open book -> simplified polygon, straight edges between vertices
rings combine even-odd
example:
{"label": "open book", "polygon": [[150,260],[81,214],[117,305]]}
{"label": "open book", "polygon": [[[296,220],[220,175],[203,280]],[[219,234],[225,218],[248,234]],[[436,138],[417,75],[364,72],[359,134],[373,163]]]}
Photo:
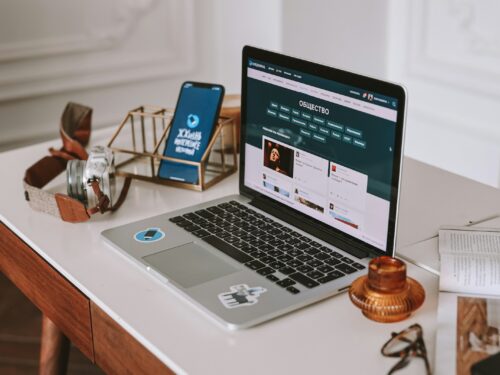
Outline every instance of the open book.
{"label": "open book", "polygon": [[500,374],[500,229],[476,228],[448,228],[439,230],[439,250],[441,266],[440,281],[440,291],[445,293],[440,293],[438,313],[438,329],[436,345],[436,374],[479,375]]}
{"label": "open book", "polygon": [[441,267],[440,286],[440,291],[496,295],[500,295],[500,229],[473,228],[467,228],[440,229],[439,234],[439,250]]}

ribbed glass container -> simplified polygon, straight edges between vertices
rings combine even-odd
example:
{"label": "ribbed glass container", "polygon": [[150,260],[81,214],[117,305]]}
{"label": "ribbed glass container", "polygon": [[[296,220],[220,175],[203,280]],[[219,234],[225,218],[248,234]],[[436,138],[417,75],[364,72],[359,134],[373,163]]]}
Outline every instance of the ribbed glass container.
{"label": "ribbed glass container", "polygon": [[406,266],[403,261],[387,256],[382,256],[372,260],[369,265],[368,275],[360,277],[353,282],[350,288],[349,295],[352,302],[361,309],[363,314],[368,318],[375,321],[388,323],[400,321],[409,317],[411,313],[420,307],[423,303],[425,299],[425,292],[422,286],[415,280],[406,276]]}

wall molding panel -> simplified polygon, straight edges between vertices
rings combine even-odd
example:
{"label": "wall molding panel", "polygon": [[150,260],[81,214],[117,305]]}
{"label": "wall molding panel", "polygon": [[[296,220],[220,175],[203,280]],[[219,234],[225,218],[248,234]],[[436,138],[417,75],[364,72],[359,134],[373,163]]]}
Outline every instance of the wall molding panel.
{"label": "wall molding panel", "polygon": [[438,82],[462,89],[470,89],[482,95],[494,95],[500,98],[500,24],[497,19],[498,12],[491,11],[495,8],[499,9],[497,0],[447,0],[441,1],[422,0],[411,2],[410,13],[410,31],[408,43],[409,49],[408,74],[431,82]]}
{"label": "wall molding panel", "polygon": [[[131,1],[113,1],[114,13],[112,16],[113,21],[102,27],[94,29],[91,24],[87,24],[78,32],[65,35],[46,36],[37,34],[32,36],[32,38],[11,42],[8,41],[0,43],[0,63],[10,61],[50,57],[56,55],[62,55],[72,53],[92,51],[113,47],[116,43],[122,40],[131,33],[137,24],[136,21],[151,9],[157,0],[140,0],[135,2]],[[47,2],[47,5],[56,12],[57,3],[53,3]]]}
{"label": "wall molding panel", "polygon": [[392,0],[390,9],[389,44],[390,42],[388,72],[390,78],[403,83],[408,87],[409,96],[406,149],[408,155],[428,163],[479,181],[498,187],[500,179],[500,128],[498,121],[498,102],[500,98],[500,25],[497,20],[500,9],[500,2],[493,0],[414,0],[404,1]]}
{"label": "wall molding panel", "polygon": [[[40,28],[35,28],[12,41],[8,36],[0,37],[0,102],[43,95],[126,83],[139,80],[170,77],[188,72],[194,68],[195,54],[193,0],[90,0],[83,2],[68,2],[64,0],[53,0],[45,3],[45,12],[50,20],[46,20],[45,35],[41,34]],[[75,14],[78,25],[66,24],[58,26],[57,22],[62,16],[56,7],[63,7],[68,15]],[[27,5],[11,0],[6,0],[9,4],[9,12],[4,12],[0,19],[21,11]],[[33,6],[41,2],[30,0]]]}

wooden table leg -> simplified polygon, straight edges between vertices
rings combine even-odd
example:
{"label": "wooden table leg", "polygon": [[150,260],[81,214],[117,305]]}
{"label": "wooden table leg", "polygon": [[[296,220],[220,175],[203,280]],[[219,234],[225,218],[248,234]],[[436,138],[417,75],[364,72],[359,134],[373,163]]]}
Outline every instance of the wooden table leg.
{"label": "wooden table leg", "polygon": [[40,354],[39,375],[65,375],[67,367],[70,347],[70,341],[50,319],[43,314],[42,323],[41,348]]}

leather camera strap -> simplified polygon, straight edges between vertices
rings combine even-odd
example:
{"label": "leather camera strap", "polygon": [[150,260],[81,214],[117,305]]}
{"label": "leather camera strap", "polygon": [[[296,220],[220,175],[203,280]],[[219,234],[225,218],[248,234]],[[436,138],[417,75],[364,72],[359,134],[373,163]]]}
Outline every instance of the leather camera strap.
{"label": "leather camera strap", "polygon": [[41,189],[48,183],[66,169],[66,165],[69,160],[76,159],[86,160],[88,155],[85,149],[90,137],[92,108],[69,102],[66,107],[61,118],[60,133],[64,145],[60,150],[48,149],[52,156],[46,156],[27,169],[23,182],[26,199],[34,210],[44,212],[60,218],[65,221],[74,223],[87,221],[92,214],[99,212],[114,211],[118,209],[125,199],[129,189],[131,180],[128,176],[125,180],[121,193],[115,205],[111,207],[109,197],[103,194],[96,180],[91,185],[95,195],[99,198],[96,206],[88,209],[78,200],[64,194],[49,192]]}
{"label": "leather camera strap", "polygon": [[87,209],[89,216],[98,212],[104,213],[108,211],[114,212],[122,205],[128,193],[131,183],[131,177],[126,177],[121,191],[118,199],[113,206],[109,206],[110,201],[108,197],[101,190],[98,181],[95,180],[91,182],[91,186],[95,194],[98,199],[98,204],[94,207]]}

